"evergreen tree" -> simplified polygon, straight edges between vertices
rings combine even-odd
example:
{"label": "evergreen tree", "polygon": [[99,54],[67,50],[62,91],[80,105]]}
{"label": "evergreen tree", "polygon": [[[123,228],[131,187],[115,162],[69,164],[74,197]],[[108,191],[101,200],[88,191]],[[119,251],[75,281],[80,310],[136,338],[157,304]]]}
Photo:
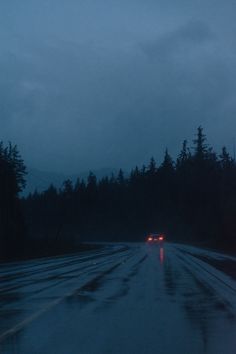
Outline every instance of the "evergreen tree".
{"label": "evergreen tree", "polygon": [[195,146],[194,149],[194,157],[199,160],[203,160],[206,158],[208,151],[208,146],[206,143],[206,136],[207,135],[203,134],[203,129],[200,125],[197,130],[197,138],[193,140]]}
{"label": "evergreen tree", "polygon": [[[37,193],[29,196],[24,203],[27,213],[27,219],[32,221],[36,228],[49,229],[48,225],[56,230],[59,218],[65,226],[60,233],[61,237],[66,242],[69,232],[81,235],[90,240],[143,240],[147,232],[160,230],[168,233],[169,239],[192,242],[202,242],[208,245],[231,245],[228,247],[236,247],[236,165],[224,147],[219,157],[208,145],[202,127],[199,127],[194,142],[194,150],[191,155],[186,139],[175,163],[166,148],[162,164],[157,168],[155,160],[151,158],[149,165],[143,168],[135,167],[127,178],[121,169],[117,176],[107,176],[98,181],[94,174],[90,173],[86,182],[78,180],[74,188],[70,181],[64,182],[64,187],[57,192],[51,188],[45,193]],[[0,156],[5,154],[3,146],[0,145]],[[59,207],[65,212],[59,211]]]}
{"label": "evergreen tree", "polygon": [[234,160],[232,159],[227,151],[226,147],[225,146],[222,148],[222,152],[220,156],[219,155],[220,159],[220,164],[223,169],[227,170],[233,167],[234,165]]}
{"label": "evergreen tree", "polygon": [[160,169],[163,170],[170,172],[174,171],[174,163],[168,151],[168,149],[166,149],[165,152],[164,159],[161,165]]}
{"label": "evergreen tree", "polygon": [[65,180],[63,183],[62,192],[65,197],[67,197],[67,198],[72,196],[74,189],[72,181],[69,179]]}
{"label": "evergreen tree", "polygon": [[187,140],[184,140],[183,142],[182,149],[179,155],[178,156],[176,164],[177,169],[184,167],[186,164],[191,158],[191,153],[187,145]]}
{"label": "evergreen tree", "polygon": [[124,173],[122,169],[120,169],[118,174],[117,181],[119,185],[123,186],[125,182]]}
{"label": "evergreen tree", "polygon": [[24,178],[26,171],[24,163],[20,156],[16,146],[10,144],[5,148],[2,142],[0,144],[0,258],[7,258],[12,257],[22,252],[25,245],[25,227],[23,218],[21,213],[20,202],[17,194],[22,190],[25,184],[25,180]]}
{"label": "evergreen tree", "polygon": [[153,156],[150,160],[150,163],[149,164],[147,173],[152,176],[154,176],[157,170],[156,163],[155,159],[154,158]]}
{"label": "evergreen tree", "polygon": [[8,148],[6,151],[7,158],[9,161],[13,169],[16,178],[17,184],[17,189],[18,193],[23,191],[26,185],[26,182],[25,177],[27,173],[25,164],[20,154],[16,145],[13,146],[10,142]]}

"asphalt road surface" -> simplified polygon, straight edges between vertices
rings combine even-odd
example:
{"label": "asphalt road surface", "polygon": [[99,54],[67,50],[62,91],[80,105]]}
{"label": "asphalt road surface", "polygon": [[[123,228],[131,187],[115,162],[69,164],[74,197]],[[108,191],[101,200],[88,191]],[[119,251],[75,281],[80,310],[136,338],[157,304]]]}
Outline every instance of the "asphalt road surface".
{"label": "asphalt road surface", "polygon": [[15,354],[148,354],[236,354],[236,258],[188,246],[172,244],[165,244],[163,248],[157,245],[137,244],[106,245],[103,249],[84,253],[18,263],[0,264],[0,353]]}

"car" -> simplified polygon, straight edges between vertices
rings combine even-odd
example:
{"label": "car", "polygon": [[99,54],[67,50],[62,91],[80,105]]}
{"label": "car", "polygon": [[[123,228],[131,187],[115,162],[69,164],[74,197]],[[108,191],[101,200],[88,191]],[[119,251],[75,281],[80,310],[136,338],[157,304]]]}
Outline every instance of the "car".
{"label": "car", "polygon": [[165,239],[165,235],[162,233],[150,233],[147,237],[147,242],[149,243],[153,243],[162,244]]}

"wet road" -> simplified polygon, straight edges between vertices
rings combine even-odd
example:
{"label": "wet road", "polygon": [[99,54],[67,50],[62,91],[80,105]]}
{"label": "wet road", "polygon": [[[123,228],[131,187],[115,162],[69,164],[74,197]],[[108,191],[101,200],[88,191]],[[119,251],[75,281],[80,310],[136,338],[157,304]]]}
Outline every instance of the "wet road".
{"label": "wet road", "polygon": [[15,354],[114,354],[165,354],[173,353],[190,354],[232,354],[236,353],[236,258],[215,253],[188,246],[165,244],[164,248],[155,245],[137,244],[106,245],[102,250],[75,255],[1,265],[0,270],[0,353]]}

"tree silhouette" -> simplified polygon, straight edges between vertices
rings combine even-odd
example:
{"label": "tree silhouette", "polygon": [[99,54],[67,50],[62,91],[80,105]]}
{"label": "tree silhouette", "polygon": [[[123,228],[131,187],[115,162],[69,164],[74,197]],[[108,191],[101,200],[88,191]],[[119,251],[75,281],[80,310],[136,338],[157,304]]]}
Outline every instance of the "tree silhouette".
{"label": "tree silhouette", "polygon": [[206,142],[206,135],[203,134],[203,129],[200,125],[197,130],[197,138],[193,140],[195,148],[194,149],[195,155],[194,153],[195,158],[199,160],[203,160],[206,158],[208,151],[208,145],[204,142]]}
{"label": "tree silhouette", "polygon": [[18,195],[25,185],[25,179],[26,169],[23,161],[21,158],[17,148],[10,143],[5,148],[2,142],[0,144],[0,258],[7,258],[15,256],[24,250],[25,244],[25,226],[21,211],[20,203]]}
{"label": "tree silhouette", "polygon": [[219,157],[209,146],[202,127],[198,127],[194,145],[191,152],[185,139],[175,162],[166,149],[162,163],[158,167],[154,158],[152,157],[148,166],[140,168],[136,166],[127,177],[121,169],[117,176],[111,175],[98,180],[94,174],[90,173],[86,182],[77,180],[74,187],[71,181],[66,181],[58,192],[50,186],[47,192],[30,195],[24,202],[25,217],[30,221],[31,236],[38,230],[49,238],[58,233],[58,219],[63,225],[60,234],[61,241],[67,242],[69,235],[77,235],[79,240],[135,241],[144,239],[147,232],[158,231],[166,232],[168,239],[177,241],[192,242],[219,247],[235,249],[236,231],[236,167],[235,163],[224,146]]}

